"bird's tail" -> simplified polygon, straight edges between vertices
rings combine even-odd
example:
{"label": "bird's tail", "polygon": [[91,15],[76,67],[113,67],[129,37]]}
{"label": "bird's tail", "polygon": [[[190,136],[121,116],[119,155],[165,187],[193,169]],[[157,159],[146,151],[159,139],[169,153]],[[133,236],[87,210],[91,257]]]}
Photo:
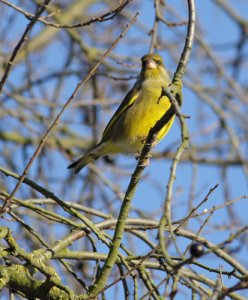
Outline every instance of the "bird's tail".
{"label": "bird's tail", "polygon": [[77,174],[83,168],[90,163],[98,159],[101,155],[97,150],[96,152],[96,148],[94,148],[92,149],[82,156],[77,160],[68,166],[67,168],[70,169],[74,168],[74,173]]}

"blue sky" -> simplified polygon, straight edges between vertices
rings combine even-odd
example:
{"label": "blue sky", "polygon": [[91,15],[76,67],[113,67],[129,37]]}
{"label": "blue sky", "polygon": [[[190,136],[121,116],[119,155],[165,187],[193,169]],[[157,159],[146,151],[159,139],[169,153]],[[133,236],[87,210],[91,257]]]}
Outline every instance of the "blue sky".
{"label": "blue sky", "polygon": [[[196,168],[191,164],[181,162],[178,167],[174,188],[172,214],[174,221],[186,216],[189,210],[188,201],[193,180],[195,180],[195,186],[193,198],[193,205],[197,205],[206,195],[210,189],[218,183],[220,185],[209,198],[208,202],[201,207],[199,212],[222,204],[228,201],[247,194],[247,179],[242,170],[239,166],[229,167],[227,174],[227,180],[223,181],[220,167],[201,165]],[[211,0],[197,0],[196,4],[197,8],[197,31],[210,46],[216,46],[216,55],[221,62],[226,62],[235,55],[235,50],[227,45],[238,42],[240,30]],[[162,211],[171,164],[171,160],[151,160],[150,164],[146,169],[140,182],[132,203],[133,207],[148,213],[154,212],[154,216],[158,221]],[[190,116],[187,122],[191,139],[193,145],[207,144],[215,140],[219,128],[218,118],[211,108],[185,86],[183,91],[184,97],[184,103],[182,107],[182,113]],[[52,191],[64,199],[79,202],[82,189],[88,170],[86,169],[71,182],[75,189],[66,194],[60,184],[70,176],[66,168],[69,162],[67,157],[54,151],[48,150],[49,162],[45,167],[48,175],[40,185],[46,185]],[[134,26],[112,52],[134,67],[129,71],[131,75],[137,75],[139,71],[139,58],[149,51],[150,37]],[[165,46],[161,53],[171,74],[174,72],[183,47],[186,27],[170,29],[160,23],[159,33]],[[63,35],[60,40],[56,40],[52,45],[35,56],[38,68],[36,72],[37,78],[53,70],[59,70],[66,61],[68,50],[65,44],[66,39]],[[121,155],[115,158],[116,167],[106,166],[102,159],[96,164],[109,180],[118,184],[124,194],[131,175],[137,162],[132,156],[125,157]],[[91,93],[85,87],[80,90],[80,94],[67,110],[55,132],[64,124],[70,122],[70,128],[83,137],[91,135],[91,129],[82,123],[82,119],[73,106],[80,100],[87,100],[92,98]],[[226,84],[222,81],[216,82],[215,78],[205,70],[206,66],[203,55],[192,55],[185,78],[189,81],[196,77],[210,87]],[[211,242],[218,243],[227,238],[231,231],[217,231],[218,226],[228,225],[228,214],[226,208],[215,212],[209,225],[203,233]],[[144,5],[141,1],[134,1],[127,10],[132,15],[137,11],[135,2],[142,3],[138,21],[149,30],[154,20],[153,1],[146,1]],[[168,136],[155,148],[154,153],[168,149],[175,151],[180,143],[180,123],[176,121]],[[74,76],[66,78],[64,90],[60,95],[60,103],[64,103],[73,91],[79,79]],[[237,219],[246,224],[248,207],[246,198],[235,204],[234,209]],[[8,82],[18,86],[22,80],[26,80],[25,75],[26,66],[20,65],[13,70]],[[15,153],[14,159],[20,173],[26,164],[28,159],[34,151],[34,147],[28,147],[24,158],[22,151]],[[25,28],[27,21],[24,17],[17,17],[13,23],[13,27],[9,30],[8,35],[17,37]],[[121,99],[126,95],[114,90],[119,83],[109,79],[105,94],[113,99]],[[167,1],[178,9],[183,20],[187,19],[186,1],[176,0]],[[237,0],[234,6],[239,15],[247,18],[247,1]],[[46,85],[44,94],[51,99],[57,82],[52,81]],[[196,232],[201,225],[204,218],[189,221],[188,228]],[[49,119],[43,123],[33,125],[40,137],[49,124]],[[219,261],[211,254],[201,259],[203,263],[212,264],[218,267]],[[115,108],[109,113],[102,109],[97,110],[100,118],[106,124]],[[108,211],[101,200],[101,193],[96,193],[98,199],[91,205],[96,208]],[[18,126],[12,119],[10,123],[2,122],[0,129],[16,130]],[[106,186],[102,185],[105,194],[110,202],[115,200],[115,195]],[[167,49],[166,40],[178,42],[173,53]],[[202,129],[213,125],[217,129],[211,134],[202,135]],[[247,67],[240,73],[239,82],[243,83],[247,78]],[[247,265],[246,258],[246,247],[238,257],[242,263]],[[45,116],[49,116],[50,111],[41,106],[37,105],[39,112]],[[30,179],[36,174],[38,163],[35,163],[29,174]],[[238,131],[237,124],[230,118],[229,124],[233,129]],[[134,41],[132,49],[126,45],[125,39],[130,39]],[[72,64],[72,69],[77,70],[80,64],[76,59]],[[39,25],[33,30],[33,35],[43,29],[43,25]],[[180,248],[184,249],[187,245],[188,241],[181,239]],[[229,189],[228,199],[223,191],[225,184]],[[121,201],[117,201],[113,204],[117,212]],[[226,65],[227,75],[232,76],[230,66]],[[38,97],[42,96],[39,90],[33,89],[34,94]],[[9,189],[13,187],[14,181],[8,179]],[[116,61],[109,58],[105,61],[118,65]],[[148,249],[142,246],[140,250],[144,255]],[[247,145],[242,145],[241,151],[245,154]],[[28,129],[20,128],[25,134],[29,134]],[[119,176],[117,172],[119,167],[124,175]],[[136,212],[132,209],[130,216],[137,216]],[[86,70],[78,70],[82,72],[80,79],[85,75]],[[134,80],[128,82],[128,87],[132,87]],[[221,107],[222,103],[217,99],[213,99]],[[9,100],[9,108],[16,105]],[[217,156],[214,150],[209,156]],[[49,178],[56,178],[53,182],[49,182]],[[116,37],[120,30],[116,28]],[[19,195],[27,188],[23,187]],[[107,295],[112,296],[111,289]],[[6,49],[12,48],[9,44]],[[86,35],[85,39],[91,40]],[[113,40],[112,35],[108,40]],[[32,116],[31,109],[28,113]],[[243,295],[248,295],[244,290]],[[2,143],[1,148],[6,147]],[[99,130],[104,129],[101,125]],[[217,276],[212,274],[213,279]],[[227,2],[233,4],[232,0]],[[229,285],[230,281],[225,282]]]}

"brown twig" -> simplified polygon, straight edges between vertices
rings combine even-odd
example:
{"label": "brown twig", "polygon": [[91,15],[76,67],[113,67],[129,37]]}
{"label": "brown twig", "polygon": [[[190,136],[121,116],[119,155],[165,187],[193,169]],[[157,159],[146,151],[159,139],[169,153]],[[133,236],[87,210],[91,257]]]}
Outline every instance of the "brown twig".
{"label": "brown twig", "polygon": [[[68,29],[77,28],[81,27],[88,26],[93,23],[100,22],[104,22],[112,19],[117,15],[119,14],[121,10],[123,10],[126,6],[128,4],[134,0],[126,0],[125,2],[121,3],[112,9],[111,9],[107,12],[97,17],[94,17],[87,21],[74,24],[63,24],[53,23],[48,21],[43,18],[39,18],[36,20],[48,26],[50,26],[58,29],[59,28],[64,28]],[[23,14],[27,19],[32,20],[36,17],[32,14],[25,11],[19,7],[5,0],[0,0],[3,3],[19,12]],[[55,14],[56,14],[56,12],[52,14],[51,13],[50,17]]]}

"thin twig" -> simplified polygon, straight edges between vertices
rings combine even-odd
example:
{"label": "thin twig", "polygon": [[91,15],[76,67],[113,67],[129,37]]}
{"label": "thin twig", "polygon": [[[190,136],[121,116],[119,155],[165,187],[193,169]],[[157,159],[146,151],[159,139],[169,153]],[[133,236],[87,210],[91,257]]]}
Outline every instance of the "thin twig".
{"label": "thin twig", "polygon": [[[93,23],[100,22],[104,22],[112,19],[121,12],[121,10],[125,8],[125,6],[133,0],[126,0],[125,2],[121,3],[112,9],[111,9],[107,12],[97,17],[94,17],[87,21],[74,24],[63,24],[53,23],[48,21],[43,18],[39,18],[36,20],[48,26],[50,26],[58,29],[59,28],[64,28],[68,29],[77,28],[81,27],[88,26]],[[35,18],[35,15],[25,11],[19,7],[5,0],[0,0],[3,3],[19,12],[23,14],[27,19],[32,20]],[[56,14],[56,12],[52,14],[52,15]]]}
{"label": "thin twig", "polygon": [[37,21],[41,14],[45,11],[46,7],[49,3],[52,0],[44,0],[43,4],[39,7],[34,17],[27,26],[24,32],[16,46],[8,62],[4,73],[2,78],[0,82],[0,95],[1,95],[3,87],[9,75],[10,70],[12,67],[14,63],[14,61],[18,53],[18,52],[24,43],[27,39],[27,36]]}

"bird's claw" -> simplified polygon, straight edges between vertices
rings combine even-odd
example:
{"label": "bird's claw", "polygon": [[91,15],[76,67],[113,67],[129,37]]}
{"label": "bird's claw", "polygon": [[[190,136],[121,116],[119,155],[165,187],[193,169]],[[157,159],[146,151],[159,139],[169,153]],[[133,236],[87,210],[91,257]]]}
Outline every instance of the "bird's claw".
{"label": "bird's claw", "polygon": [[[158,142],[157,138],[150,144],[152,148],[153,147],[156,146],[157,142]],[[141,139],[141,143],[144,145],[146,141],[147,137],[145,137]]]}
{"label": "bird's claw", "polygon": [[[150,161],[150,158],[153,156],[149,154],[150,155],[145,156],[143,159],[142,163],[139,163],[139,166],[144,167],[148,165],[149,165]],[[140,155],[138,156],[136,156],[135,159],[138,160],[140,159]]]}

